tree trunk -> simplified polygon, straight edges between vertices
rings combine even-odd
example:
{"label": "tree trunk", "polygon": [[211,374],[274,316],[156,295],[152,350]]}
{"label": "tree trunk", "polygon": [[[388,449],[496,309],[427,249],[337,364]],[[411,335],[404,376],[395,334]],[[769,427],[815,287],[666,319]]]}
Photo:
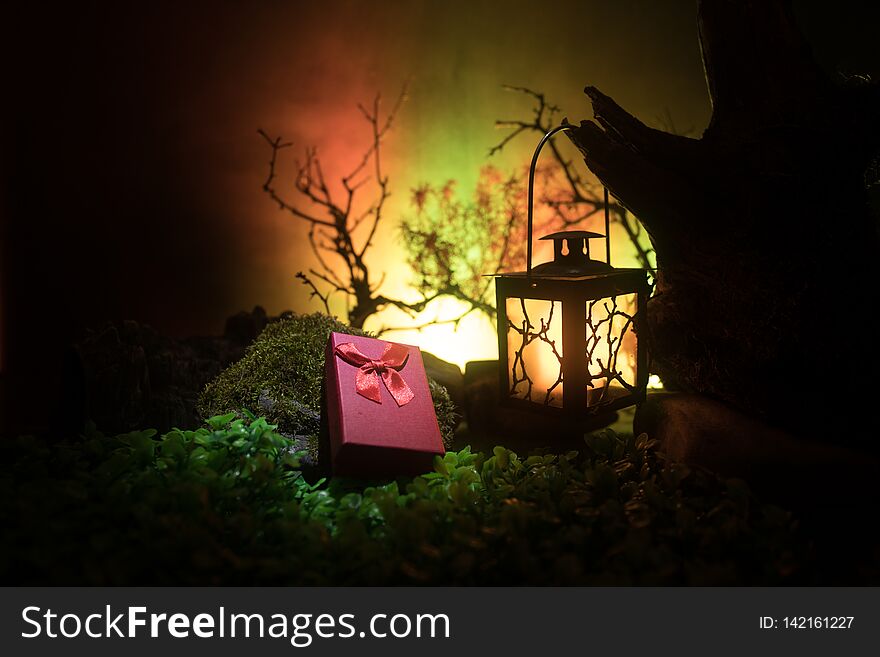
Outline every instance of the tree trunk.
{"label": "tree trunk", "polygon": [[[595,121],[584,121],[568,135],[583,153],[587,164],[613,195],[643,222],[657,251],[658,267],[656,294],[649,304],[647,337],[653,369],[671,387],[711,396],[783,428],[805,435],[828,434],[851,405],[873,397],[880,358],[877,273],[880,236],[867,199],[866,171],[880,148],[880,86],[858,78],[837,83],[827,78],[814,61],[786,0],[701,0],[699,7],[699,34],[713,114],[701,139],[684,138],[647,127],[594,87],[584,89],[592,103]],[[875,443],[870,431],[860,435],[837,435],[834,441]]]}

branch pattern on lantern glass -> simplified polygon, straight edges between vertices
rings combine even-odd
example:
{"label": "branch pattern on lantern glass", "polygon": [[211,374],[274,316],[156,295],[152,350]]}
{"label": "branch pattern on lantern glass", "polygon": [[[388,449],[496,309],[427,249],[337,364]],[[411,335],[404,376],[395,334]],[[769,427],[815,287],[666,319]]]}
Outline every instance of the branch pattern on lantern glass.
{"label": "branch pattern on lantern glass", "polygon": [[506,313],[508,333],[508,352],[510,396],[557,407],[562,407],[563,372],[561,301],[555,301],[515,298],[508,298],[506,302]]}
{"label": "branch pattern on lantern glass", "polygon": [[608,403],[620,396],[634,391],[636,379],[636,337],[633,324],[633,316],[636,305],[636,294],[630,294],[594,300],[586,302],[585,355],[588,365],[588,405],[592,406]]}

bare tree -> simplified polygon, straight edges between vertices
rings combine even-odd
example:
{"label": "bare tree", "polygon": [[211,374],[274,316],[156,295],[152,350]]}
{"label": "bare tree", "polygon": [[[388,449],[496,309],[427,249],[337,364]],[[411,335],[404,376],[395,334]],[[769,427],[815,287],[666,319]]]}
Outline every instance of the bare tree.
{"label": "bare tree", "polygon": [[[304,161],[296,160],[292,201],[277,189],[279,155],[293,144],[259,131],[272,150],[263,189],[281,210],[308,224],[308,240],[318,266],[296,275],[328,312],[333,295],[344,296],[348,323],[362,329],[367,319],[392,306],[413,318],[441,296],[462,301],[463,309],[453,317],[439,315],[419,325],[379,326],[378,333],[449,323],[457,326],[467,315],[478,311],[494,321],[494,301],[491,297],[492,273],[524,267],[526,238],[526,169],[504,174],[492,165],[483,167],[473,198],[465,201],[455,193],[455,180],[441,185],[423,184],[412,191],[412,213],[400,223],[407,261],[414,273],[413,286],[420,296],[416,301],[406,301],[381,293],[386,274],[373,275],[365,258],[375,239],[390,192],[389,180],[382,167],[381,148],[405,97],[405,88],[388,114],[381,118],[379,95],[370,108],[357,105],[369,128],[372,140],[354,169],[339,180],[343,191],[337,198],[326,181],[316,148],[306,148]],[[545,231],[577,226],[605,209],[600,185],[583,177],[575,164],[551,141],[551,161],[539,167],[539,205],[546,211],[539,213],[538,230]],[[506,87],[534,99],[531,117],[526,120],[498,120],[496,126],[513,130],[489,151],[489,157],[501,152],[511,141],[524,134],[542,135],[556,125],[557,107],[547,102],[543,94],[521,87]],[[645,246],[640,224],[614,201],[608,206],[613,218],[623,226],[643,267],[652,268],[651,249]]]}
{"label": "bare tree", "polygon": [[[482,168],[472,200],[464,200],[455,194],[455,180],[441,185],[424,184],[413,190],[411,215],[402,222],[402,235],[414,277],[413,284],[423,296],[439,293],[456,298],[465,304],[461,315],[432,322],[458,322],[471,312],[480,311],[494,321],[494,301],[491,297],[491,274],[525,268],[526,254],[527,168],[523,166],[507,176],[491,165]],[[536,234],[578,226],[605,210],[605,199],[601,184],[582,175],[580,163],[567,158],[553,140],[547,145],[552,157],[537,170]],[[522,120],[498,120],[495,125],[512,131],[488,151],[491,158],[521,135],[533,136],[536,142],[557,124],[558,107],[548,102],[543,94],[521,87],[506,87],[512,91],[526,95],[534,101],[530,117]],[[638,221],[613,200],[608,207],[612,218],[624,228],[639,263],[647,269],[653,269],[653,252]]]}
{"label": "bare tree", "polygon": [[331,296],[338,294],[345,297],[348,323],[361,329],[369,317],[387,307],[396,307],[413,317],[420,312],[434,299],[443,294],[442,290],[427,295],[415,302],[407,302],[380,293],[385,277],[384,272],[376,278],[366,262],[366,256],[384,219],[385,204],[390,195],[389,180],[382,167],[382,141],[391,129],[406,94],[405,87],[384,119],[380,114],[380,95],[376,96],[370,108],[358,103],[358,109],[370,128],[370,142],[358,163],[351,172],[341,178],[342,194],[334,195],[325,179],[316,147],[306,148],[303,161],[295,160],[296,170],[293,181],[294,201],[276,188],[279,154],[293,145],[280,136],[272,138],[263,130],[258,131],[272,150],[263,189],[280,209],[308,225],[308,242],[319,266],[306,273],[298,271],[297,276],[311,291],[311,298],[317,297],[329,314]]}
{"label": "bare tree", "polygon": [[[558,169],[563,185],[544,184],[540,202],[552,209],[559,226],[566,228],[578,225],[606,209],[601,185],[598,181],[585,178],[581,173],[581,163],[566,158],[555,141],[550,141],[547,146]],[[522,135],[532,135],[536,143],[545,134],[566,119],[558,119],[559,107],[547,101],[544,94],[525,87],[505,86],[508,90],[531,97],[534,102],[531,117],[527,119],[497,120],[496,127],[510,129],[510,133],[489,150],[490,157],[502,151],[506,145]],[[612,218],[623,227],[639,262],[645,269],[653,269],[653,250],[646,242],[640,223],[620,204],[612,200],[608,205]]]}
{"label": "bare tree", "polygon": [[494,299],[489,298],[492,282],[488,275],[499,272],[512,262],[524,259],[525,198],[524,189],[518,175],[505,176],[495,167],[487,166],[481,170],[473,201],[464,200],[455,194],[455,181],[451,180],[439,187],[424,183],[412,192],[413,213],[401,223],[401,232],[407,255],[407,260],[414,274],[413,285],[425,297],[441,292],[464,303],[464,309],[453,318],[438,318],[426,325],[441,323],[458,323],[474,310],[494,319]]}

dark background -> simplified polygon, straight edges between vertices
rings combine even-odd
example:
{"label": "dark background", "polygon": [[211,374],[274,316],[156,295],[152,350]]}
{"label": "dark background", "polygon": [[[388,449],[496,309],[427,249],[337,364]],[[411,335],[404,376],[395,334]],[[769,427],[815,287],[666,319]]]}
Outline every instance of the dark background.
{"label": "dark background", "polygon": [[[259,74],[247,66],[253,45],[275,39],[286,44],[306,40],[319,28],[341,18],[321,3],[159,3],[74,3],[59,7],[29,3],[3,10],[3,60],[2,215],[0,287],[0,367],[5,405],[4,418],[28,416],[34,422],[18,422],[18,426],[39,425],[55,391],[65,348],[87,328],[126,318],[138,319],[174,336],[219,333],[224,316],[266,300],[252,297],[264,282],[248,268],[247,221],[218,212],[227,191],[211,177],[217,151],[197,147],[204,134],[192,131],[180,116],[196,110],[205,113],[205,132],[224,128],[213,117],[236,117],[236,106],[211,106],[209,88],[228,83],[227,77]],[[880,73],[880,49],[877,44],[880,10],[875,3],[842,0],[835,2],[795,2],[799,18],[820,62],[831,72]],[[689,63],[690,89],[697,89],[695,1],[645,2],[559,3],[552,8],[563,17],[541,23],[541,29],[577,34],[579,16],[598,11],[611,40],[628,39],[629,24],[660,33],[670,49]],[[460,12],[462,24],[473,20],[471,3],[398,3],[400,21],[409,20],[409,8],[418,6],[422,22],[435,11]],[[630,79],[630,96],[651,83],[653,61],[641,57],[639,75]],[[519,22],[533,20],[540,3],[514,3]],[[705,96],[696,91],[681,102],[705,114]],[[479,3],[484,14],[497,13],[512,5]],[[483,33],[484,40],[502,39],[500,29]],[[573,76],[570,86],[577,94],[585,81]],[[256,130],[249,118],[235,129]],[[258,99],[240,97],[241,105],[251,107]],[[636,31],[634,41],[648,38]]]}

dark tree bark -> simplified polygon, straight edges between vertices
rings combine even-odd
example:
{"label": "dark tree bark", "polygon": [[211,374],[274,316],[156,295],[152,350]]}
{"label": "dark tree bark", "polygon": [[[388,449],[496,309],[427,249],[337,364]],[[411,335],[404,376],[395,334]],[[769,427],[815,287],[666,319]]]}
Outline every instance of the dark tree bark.
{"label": "dark tree bark", "polygon": [[[709,125],[699,140],[650,129],[593,86],[586,88],[595,116],[568,134],[584,155],[586,163],[619,201],[641,219],[654,243],[658,260],[657,292],[649,305],[648,341],[654,369],[668,385],[720,399],[745,412],[802,435],[827,434],[850,404],[873,399],[880,354],[877,272],[880,247],[877,222],[868,205],[865,172],[880,147],[880,87],[865,80],[832,81],[818,68],[785,0],[701,0],[698,17],[700,41],[713,114]],[[832,436],[833,440],[875,442],[871,431],[861,436]]]}

